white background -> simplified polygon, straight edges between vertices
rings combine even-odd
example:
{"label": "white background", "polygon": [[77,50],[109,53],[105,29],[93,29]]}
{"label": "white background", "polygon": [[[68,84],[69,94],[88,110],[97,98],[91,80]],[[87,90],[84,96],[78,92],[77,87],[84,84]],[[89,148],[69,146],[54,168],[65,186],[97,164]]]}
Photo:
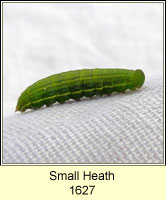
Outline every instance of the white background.
{"label": "white background", "polygon": [[55,73],[76,69],[89,68],[104,68],[108,67],[129,68],[133,69],[142,68],[146,75],[146,80],[156,77],[162,77],[163,63],[163,26],[162,16],[163,17],[162,3],[69,3],[5,3],[3,6],[3,71],[3,96],[4,116],[13,115],[18,98],[21,92],[28,86],[34,82],[42,78]]}

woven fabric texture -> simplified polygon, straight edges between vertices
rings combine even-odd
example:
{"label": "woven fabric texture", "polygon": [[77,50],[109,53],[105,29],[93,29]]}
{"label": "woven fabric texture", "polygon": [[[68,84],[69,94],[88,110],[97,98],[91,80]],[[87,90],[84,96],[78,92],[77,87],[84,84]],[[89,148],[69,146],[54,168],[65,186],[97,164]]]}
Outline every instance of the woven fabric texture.
{"label": "woven fabric texture", "polygon": [[79,102],[69,101],[62,105],[57,103],[48,108],[44,107],[35,111],[29,111],[22,114],[18,113],[17,115],[8,117],[4,119],[3,147],[4,147],[3,158],[3,163],[162,163],[163,161],[163,86],[162,79],[154,79],[146,82],[142,88],[133,92],[128,92],[120,94],[116,93],[109,96],[105,95],[101,97],[84,98]]}

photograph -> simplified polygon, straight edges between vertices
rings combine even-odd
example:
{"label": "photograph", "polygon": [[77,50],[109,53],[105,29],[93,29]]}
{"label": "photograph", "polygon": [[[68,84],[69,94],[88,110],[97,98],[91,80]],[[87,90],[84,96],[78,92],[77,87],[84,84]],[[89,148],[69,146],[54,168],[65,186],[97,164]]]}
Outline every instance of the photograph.
{"label": "photograph", "polygon": [[164,4],[159,2],[34,2],[4,2],[2,10],[2,64],[3,100],[2,105],[3,109],[2,146],[2,164],[35,165],[57,164],[118,165],[159,165],[164,164],[164,91]]}

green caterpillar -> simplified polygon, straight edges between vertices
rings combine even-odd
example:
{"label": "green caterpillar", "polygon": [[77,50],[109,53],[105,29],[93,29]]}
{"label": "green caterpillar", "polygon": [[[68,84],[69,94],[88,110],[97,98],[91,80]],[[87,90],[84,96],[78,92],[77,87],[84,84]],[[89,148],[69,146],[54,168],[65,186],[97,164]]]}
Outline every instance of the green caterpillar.
{"label": "green caterpillar", "polygon": [[36,109],[41,107],[44,105],[49,106],[56,102],[63,103],[68,100],[71,99],[79,100],[82,96],[91,97],[95,95],[109,94],[113,92],[122,92],[128,89],[130,90],[134,90],[141,87],[143,85],[145,78],[143,71],[139,69],[135,70],[119,69],[81,69],[83,70],[78,70],[60,73],[48,77],[40,80],[36,82],[27,88],[20,96],[16,107],[16,111],[20,111],[23,112],[27,109]]}

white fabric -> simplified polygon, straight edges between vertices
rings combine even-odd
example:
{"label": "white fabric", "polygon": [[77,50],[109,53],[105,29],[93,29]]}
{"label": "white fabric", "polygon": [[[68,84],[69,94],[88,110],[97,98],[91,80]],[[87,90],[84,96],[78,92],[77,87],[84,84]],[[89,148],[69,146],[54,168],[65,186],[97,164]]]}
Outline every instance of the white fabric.
{"label": "white fabric", "polygon": [[[163,105],[162,101],[163,87],[162,79],[163,69],[163,45],[162,28],[163,22],[162,18],[163,12],[162,4],[158,3],[86,3],[80,4],[40,3],[5,3],[4,7],[3,28],[4,37],[3,48],[3,112],[4,116],[3,137],[3,162],[8,163],[65,163],[69,162],[108,163],[159,163],[163,161],[163,133],[162,116]],[[99,98],[85,99],[79,102],[69,102],[62,105],[56,104],[49,108],[43,108],[39,110],[27,112],[23,114],[14,112],[18,97],[25,88],[34,82],[44,77],[64,71],[87,68],[108,68],[123,68],[134,69],[141,68],[145,73],[146,79],[145,84],[141,90],[125,94],[118,94]]]}
{"label": "white fabric", "polygon": [[4,120],[4,163],[19,163],[104,163],[159,163],[163,162],[163,137],[162,104],[163,106],[162,84],[161,80],[154,80],[146,83],[142,89],[134,92],[128,92],[124,94],[115,94],[108,96],[90,98],[86,98],[79,102],[71,101],[64,104],[55,104],[48,108],[44,107],[36,111],[32,111],[14,116],[9,117]]}

